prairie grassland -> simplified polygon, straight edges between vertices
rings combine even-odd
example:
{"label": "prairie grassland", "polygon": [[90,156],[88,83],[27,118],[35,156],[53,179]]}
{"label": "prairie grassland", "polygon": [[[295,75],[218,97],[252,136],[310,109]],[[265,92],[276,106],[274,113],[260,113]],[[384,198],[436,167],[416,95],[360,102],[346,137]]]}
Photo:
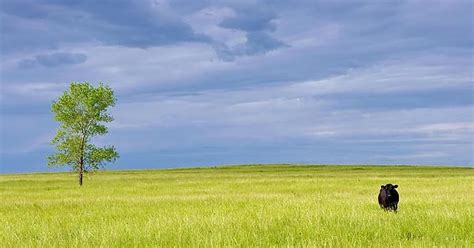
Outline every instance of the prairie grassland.
{"label": "prairie grassland", "polygon": [[[378,247],[396,246],[409,247],[474,247],[473,213],[474,207],[473,188],[474,168],[388,166],[310,166],[288,165],[251,165],[185,169],[129,171],[107,171],[87,176],[83,187],[79,187],[76,175],[69,173],[0,175],[0,247],[96,247],[100,246],[163,247],[277,247],[281,246]],[[385,212],[378,207],[377,196],[380,185],[386,183],[399,184],[400,199],[399,213]]]}

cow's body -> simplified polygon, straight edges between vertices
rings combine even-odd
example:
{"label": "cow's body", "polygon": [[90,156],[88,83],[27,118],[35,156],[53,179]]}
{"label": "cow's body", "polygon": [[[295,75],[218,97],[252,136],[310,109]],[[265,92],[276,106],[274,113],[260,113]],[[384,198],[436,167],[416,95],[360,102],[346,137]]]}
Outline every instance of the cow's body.
{"label": "cow's body", "polygon": [[399,195],[395,188],[399,187],[397,186],[399,185],[386,184],[388,185],[382,185],[378,196],[378,200],[380,207],[384,209],[385,210],[390,210],[397,211],[398,207],[399,197]]}

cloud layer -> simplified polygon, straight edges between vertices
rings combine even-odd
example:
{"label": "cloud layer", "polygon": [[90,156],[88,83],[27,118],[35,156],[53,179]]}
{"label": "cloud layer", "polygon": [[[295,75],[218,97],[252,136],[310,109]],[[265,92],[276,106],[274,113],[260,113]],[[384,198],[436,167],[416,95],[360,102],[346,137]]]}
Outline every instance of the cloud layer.
{"label": "cloud layer", "polygon": [[291,4],[279,1],[167,1],[161,0],[139,1],[104,1],[8,0],[2,2],[1,15],[1,155],[0,172],[46,170],[45,156],[54,150],[48,145],[56,126],[49,109],[51,101],[58,97],[71,81],[103,82],[112,85],[118,98],[118,104],[112,111],[116,121],[112,123],[109,136],[95,140],[102,144],[116,144],[122,157],[113,168],[139,168],[263,162],[421,164],[474,165],[473,88],[473,31],[471,1],[443,1],[351,2],[303,1]]}

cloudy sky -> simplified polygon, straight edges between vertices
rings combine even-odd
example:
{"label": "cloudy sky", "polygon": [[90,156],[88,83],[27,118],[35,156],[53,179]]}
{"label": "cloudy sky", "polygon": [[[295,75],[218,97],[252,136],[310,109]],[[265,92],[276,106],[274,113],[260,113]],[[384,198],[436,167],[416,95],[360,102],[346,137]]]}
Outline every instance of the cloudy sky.
{"label": "cloudy sky", "polygon": [[473,50],[473,1],[294,1],[190,1],[142,0],[138,1],[54,0],[1,0],[1,154],[0,172],[48,171],[45,157],[55,151],[49,143],[57,127],[49,106],[73,81],[109,84],[115,91],[118,103],[111,111],[115,118],[108,135],[94,140],[95,144],[115,144],[121,158],[108,168],[121,169],[249,163],[417,164],[474,165]]}

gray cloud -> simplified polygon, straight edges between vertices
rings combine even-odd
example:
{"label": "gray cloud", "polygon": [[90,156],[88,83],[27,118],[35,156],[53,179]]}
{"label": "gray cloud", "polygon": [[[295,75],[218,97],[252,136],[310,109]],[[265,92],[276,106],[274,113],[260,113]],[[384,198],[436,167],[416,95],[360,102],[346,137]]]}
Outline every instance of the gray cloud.
{"label": "gray cloud", "polygon": [[289,46],[282,42],[272,37],[266,33],[262,32],[249,32],[247,35],[247,41],[245,45],[241,48],[244,52],[242,53],[249,55],[260,54],[283,47],[289,47]]}
{"label": "gray cloud", "polygon": [[272,37],[264,32],[250,32],[246,34],[246,42],[231,48],[222,44],[218,44],[214,46],[214,47],[219,58],[223,59],[225,61],[233,61],[237,57],[247,55],[251,56],[256,55],[264,54],[273,50],[280,48],[289,47],[288,45]]}
{"label": "gray cloud", "polygon": [[249,32],[265,31],[273,31],[276,29],[276,25],[271,21],[277,18],[277,16],[275,12],[263,7],[259,6],[252,6],[252,7],[236,9],[237,15],[233,17],[228,18],[222,21],[219,25],[224,28],[235,29],[241,30]]}
{"label": "gray cloud", "polygon": [[31,68],[36,66],[53,67],[78,64],[84,63],[87,59],[87,55],[80,53],[71,53],[59,52],[61,53],[43,54],[37,55],[32,59],[26,59],[22,60],[17,64],[21,68]]}
{"label": "gray cloud", "polygon": [[195,33],[191,27],[174,14],[172,9],[165,5],[160,5],[150,1],[116,1],[112,2],[100,1],[56,1],[52,0],[39,2],[31,1],[8,1],[2,2],[2,19],[1,32],[7,34],[3,37],[2,52],[6,53],[31,50],[37,48],[57,49],[60,43],[78,43],[99,41],[104,44],[144,48],[172,44],[182,42],[210,42],[209,38],[202,34]]}
{"label": "gray cloud", "polygon": [[[78,44],[90,42],[98,42],[110,46],[120,46],[145,48],[175,44],[185,42],[196,42],[208,44],[215,48],[218,55],[222,55],[221,59],[230,60],[238,56],[263,54],[269,51],[288,46],[284,43],[269,34],[277,29],[274,22],[277,17],[276,13],[268,8],[255,5],[233,7],[238,15],[223,20],[219,25],[224,28],[239,30],[246,32],[247,42],[236,47],[230,47],[202,33],[197,32],[177,14],[178,11],[174,9],[165,2],[143,1],[118,1],[114,2],[80,1],[66,2],[51,0],[38,2],[30,1],[7,1],[3,3],[1,32],[6,34],[2,43],[2,55],[21,52],[37,52],[43,49],[54,50],[59,49],[60,44]],[[28,66],[32,61],[24,61],[23,65]]]}
{"label": "gray cloud", "polygon": [[247,6],[244,8],[241,6],[235,8],[237,15],[232,17],[227,18],[220,22],[218,26],[225,28],[238,30],[246,32],[246,42],[233,47],[228,47],[222,44],[216,47],[217,54],[222,60],[231,61],[237,57],[245,55],[255,55],[264,54],[270,51],[289,46],[283,42],[271,36],[270,33],[276,30],[276,25],[273,21],[278,17],[276,13],[267,6]]}

